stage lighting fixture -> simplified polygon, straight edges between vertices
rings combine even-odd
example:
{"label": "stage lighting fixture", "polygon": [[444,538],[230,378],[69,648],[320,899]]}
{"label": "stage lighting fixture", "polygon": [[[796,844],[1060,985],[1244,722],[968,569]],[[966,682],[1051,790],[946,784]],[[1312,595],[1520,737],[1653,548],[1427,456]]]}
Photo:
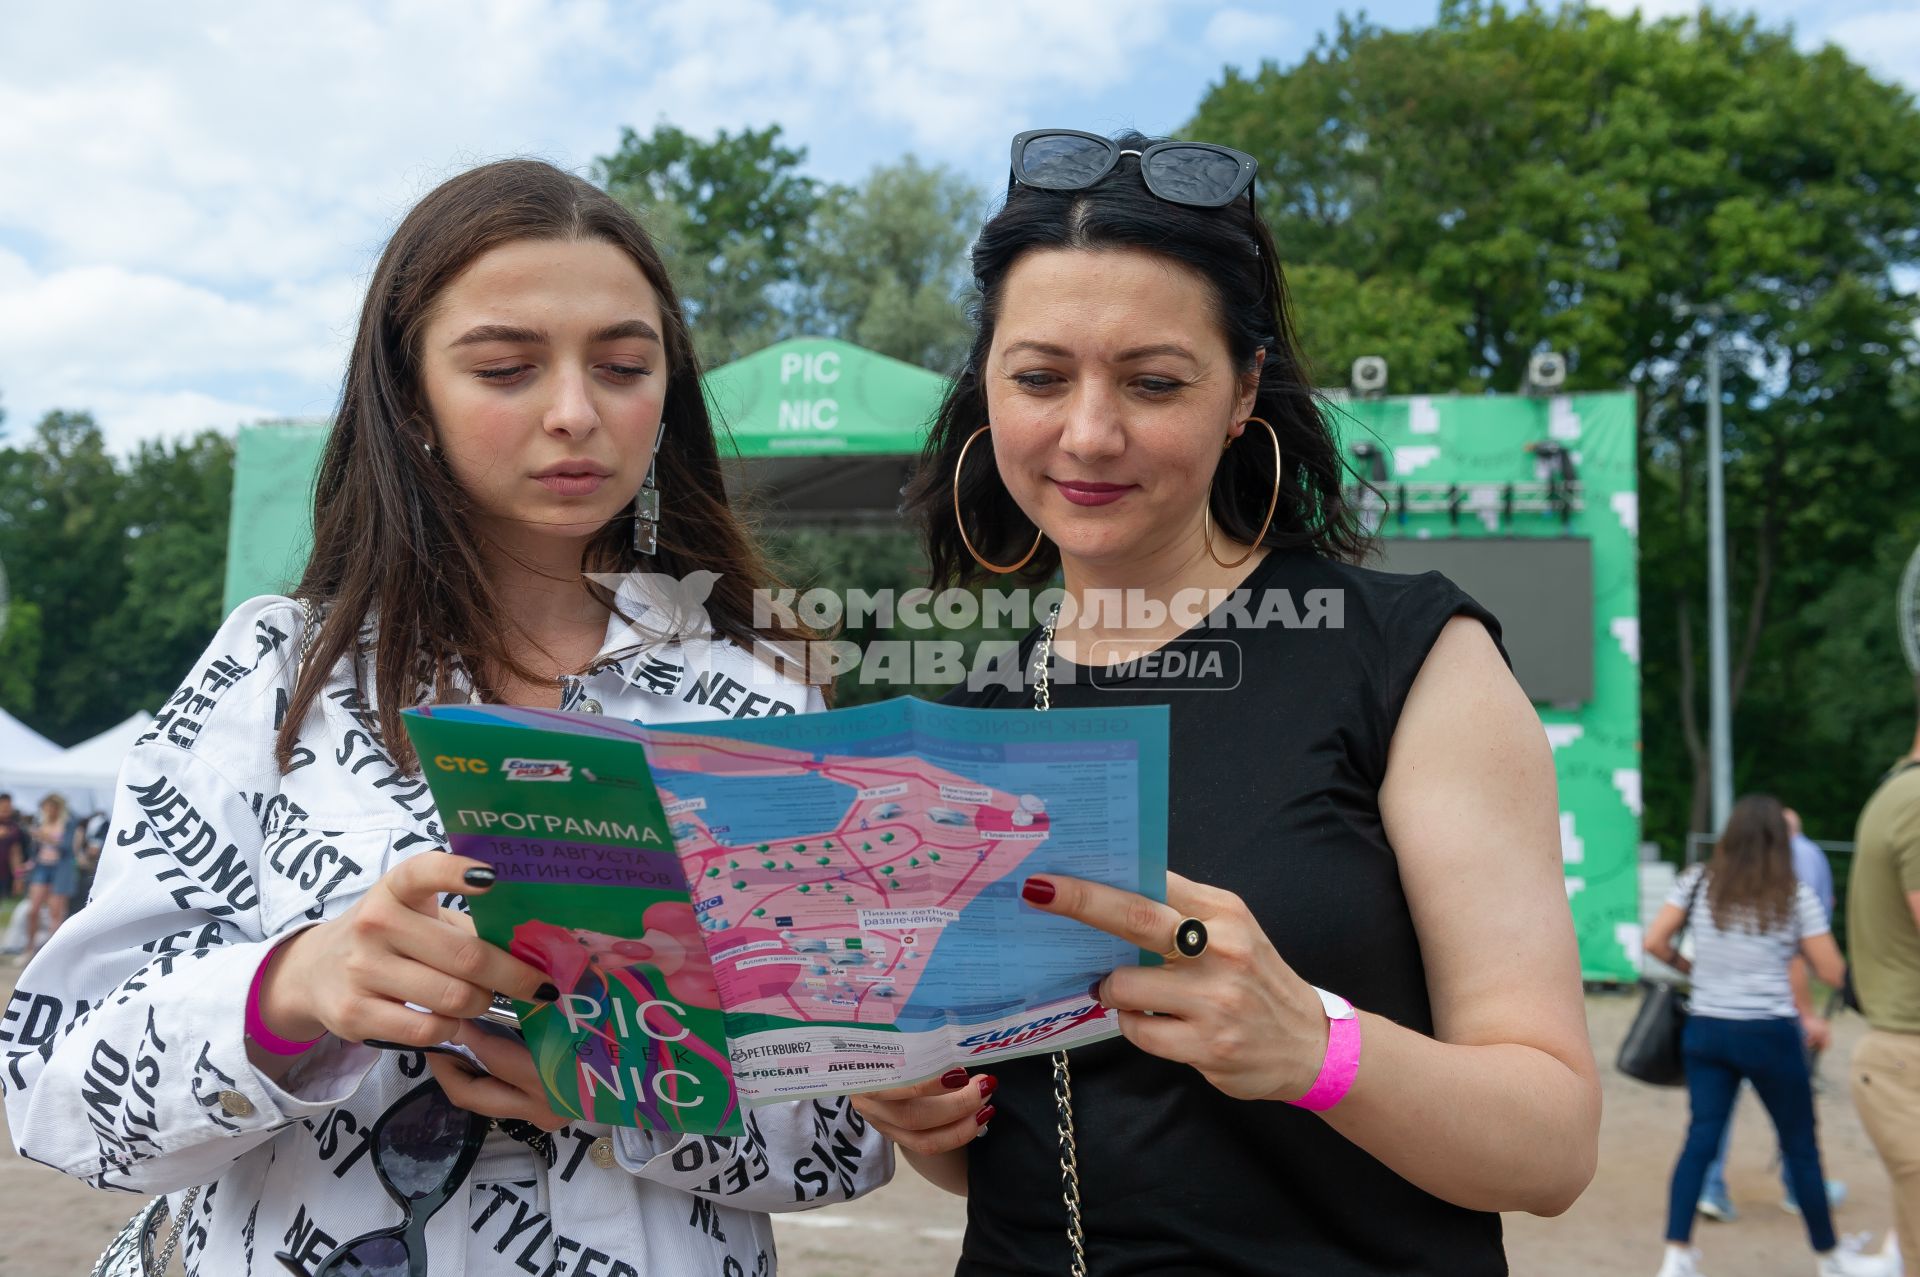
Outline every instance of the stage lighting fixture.
{"label": "stage lighting fixture", "polygon": [[1545,351],[1533,355],[1529,360],[1526,375],[1526,392],[1532,394],[1548,394],[1558,392],[1565,384],[1567,369],[1565,357],[1557,352]]}
{"label": "stage lighting fixture", "polygon": [[1350,377],[1352,391],[1358,396],[1377,396],[1385,393],[1388,379],[1388,365],[1384,357],[1370,355],[1357,358],[1352,364]]}
{"label": "stage lighting fixture", "polygon": [[1574,460],[1570,451],[1564,444],[1556,441],[1540,441],[1525,445],[1524,450],[1547,464],[1549,477],[1563,481],[1574,481],[1578,479]]}
{"label": "stage lighting fixture", "polygon": [[1571,486],[1577,482],[1577,471],[1571,451],[1562,443],[1550,440],[1526,444],[1525,450],[1546,464],[1548,484],[1548,502],[1564,523],[1569,523],[1573,509],[1573,492]]}
{"label": "stage lighting fixture", "polygon": [[1372,442],[1362,441],[1353,444],[1350,449],[1353,456],[1365,465],[1367,481],[1376,485],[1385,483],[1388,477],[1384,450]]}

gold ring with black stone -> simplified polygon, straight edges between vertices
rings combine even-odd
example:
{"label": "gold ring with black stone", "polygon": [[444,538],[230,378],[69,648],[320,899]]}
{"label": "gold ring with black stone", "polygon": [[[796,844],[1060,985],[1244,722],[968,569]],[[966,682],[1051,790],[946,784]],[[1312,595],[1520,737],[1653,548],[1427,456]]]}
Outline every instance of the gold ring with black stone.
{"label": "gold ring with black stone", "polygon": [[1208,944],[1208,933],[1205,924],[1197,918],[1188,917],[1181,920],[1175,930],[1173,947],[1161,955],[1167,962],[1182,958],[1197,958],[1205,952]]}

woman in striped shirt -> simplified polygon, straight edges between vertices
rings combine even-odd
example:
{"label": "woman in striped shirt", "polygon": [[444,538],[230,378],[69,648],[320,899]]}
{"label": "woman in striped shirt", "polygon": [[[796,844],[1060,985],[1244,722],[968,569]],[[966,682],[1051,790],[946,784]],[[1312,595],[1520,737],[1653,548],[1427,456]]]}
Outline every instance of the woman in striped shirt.
{"label": "woman in striped shirt", "polygon": [[[1813,1249],[1818,1277],[1863,1277],[1891,1272],[1890,1260],[1837,1248],[1816,1138],[1810,1073],[1788,973],[1790,958],[1802,954],[1823,981],[1840,988],[1846,969],[1821,902],[1794,872],[1788,831],[1781,803],[1769,795],[1750,795],[1737,802],[1708,863],[1685,872],[1647,931],[1645,950],[1692,977],[1691,1013],[1682,1043],[1692,1112],[1687,1139],[1671,1180],[1665,1260],[1658,1277],[1701,1277],[1689,1240],[1702,1183],[1723,1135],[1740,1080],[1751,1081],[1775,1125]],[[1673,942],[1684,925],[1695,935],[1692,962],[1677,953]]]}

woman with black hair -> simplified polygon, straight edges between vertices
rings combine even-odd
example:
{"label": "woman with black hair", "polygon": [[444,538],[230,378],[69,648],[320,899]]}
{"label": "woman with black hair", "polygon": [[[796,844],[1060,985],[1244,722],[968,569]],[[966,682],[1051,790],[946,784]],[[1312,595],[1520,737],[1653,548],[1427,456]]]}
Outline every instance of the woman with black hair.
{"label": "woman with black hair", "polygon": [[1252,158],[1222,148],[1047,129],[1015,139],[1009,195],[975,243],[978,337],[934,425],[912,495],[938,584],[1061,577],[1066,601],[1021,647],[1027,686],[960,689],[952,700],[1019,713],[1059,706],[1166,705],[1172,715],[1168,903],[1053,874],[1023,882],[1027,903],[1113,932],[1168,961],[1112,972],[1091,989],[1125,1038],[855,1101],[929,1179],[969,1199],[961,1274],[1153,1273],[1483,1276],[1507,1272],[1497,1211],[1558,1214],[1576,1200],[1596,1165],[1599,1095],[1561,866],[1553,766],[1538,720],[1503,660],[1496,620],[1441,575],[1395,576],[1358,566],[1367,543],[1344,489],[1348,473],[1293,336],[1275,247],[1254,207]]}
{"label": "woman with black hair", "polygon": [[[1671,1178],[1665,1252],[1658,1277],[1702,1277],[1690,1240],[1707,1169],[1719,1150],[1740,1083],[1751,1081],[1776,1128],[1780,1147],[1816,1260],[1816,1277],[1881,1277],[1895,1271],[1891,1257],[1841,1249],[1834,1230],[1818,1146],[1810,1068],[1789,974],[1790,960],[1803,956],[1821,980],[1838,989],[1845,985],[1846,969],[1822,902],[1795,873],[1785,809],[1773,795],[1753,794],[1736,801],[1709,861],[1683,872],[1647,930],[1646,952],[1691,976],[1690,1012],[1682,1043],[1691,1115],[1686,1139]],[[1673,943],[1684,926],[1693,934],[1693,958],[1681,957]]]}
{"label": "woman with black hair", "polygon": [[[256,597],[237,608],[121,770],[96,899],[24,971],[1,1029],[9,1131],[25,1155],[98,1187],[170,1195],[185,1270],[208,1277],[287,1272],[302,1277],[503,1277],[521,1273],[648,1277],[772,1273],[771,1212],[845,1200],[886,1182],[892,1154],[842,1097],[758,1108],[740,1138],[673,1137],[568,1120],[549,1107],[526,1046],[478,1028],[495,992],[553,1002],[558,976],[478,940],[462,903],[494,881],[485,863],[453,855],[399,714],[421,702],[500,702],[667,723],[717,717],[724,685],[736,717],[821,708],[821,691],[772,669],[773,652],[802,636],[755,624],[750,600],[766,569],[728,501],[694,351],[666,268],[634,215],[601,190],[545,162],[487,164],[436,187],[401,222],[374,270],[315,490],[313,554],[291,597]],[[447,1041],[472,1050],[485,1072],[468,1069]]]}

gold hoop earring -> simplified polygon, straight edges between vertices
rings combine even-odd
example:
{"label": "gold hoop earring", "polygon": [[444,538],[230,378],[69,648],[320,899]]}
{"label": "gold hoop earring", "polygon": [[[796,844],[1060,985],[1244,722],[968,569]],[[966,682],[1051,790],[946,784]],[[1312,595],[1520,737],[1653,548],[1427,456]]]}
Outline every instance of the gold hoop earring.
{"label": "gold hoop earring", "polygon": [[991,429],[989,424],[981,427],[973,433],[963,445],[955,466],[953,484],[953,503],[956,526],[964,545],[975,562],[985,569],[997,574],[1009,574],[1020,570],[1033,558],[1039,547],[1043,534],[1037,529],[1034,543],[1027,553],[1017,562],[1009,566],[1001,566],[985,560],[974,547],[965,530],[959,499],[960,478],[965,457],[973,441]]}
{"label": "gold hoop earring", "polygon": [[1275,428],[1264,419],[1249,417],[1244,424],[1258,423],[1268,430],[1273,447],[1275,475],[1273,491],[1263,524],[1248,550],[1238,558],[1230,562],[1220,559],[1213,546],[1210,521],[1211,485],[1207,501],[1203,506],[1203,541],[1210,557],[1222,568],[1235,568],[1246,562],[1264,539],[1276,511],[1281,482],[1281,452]]}

